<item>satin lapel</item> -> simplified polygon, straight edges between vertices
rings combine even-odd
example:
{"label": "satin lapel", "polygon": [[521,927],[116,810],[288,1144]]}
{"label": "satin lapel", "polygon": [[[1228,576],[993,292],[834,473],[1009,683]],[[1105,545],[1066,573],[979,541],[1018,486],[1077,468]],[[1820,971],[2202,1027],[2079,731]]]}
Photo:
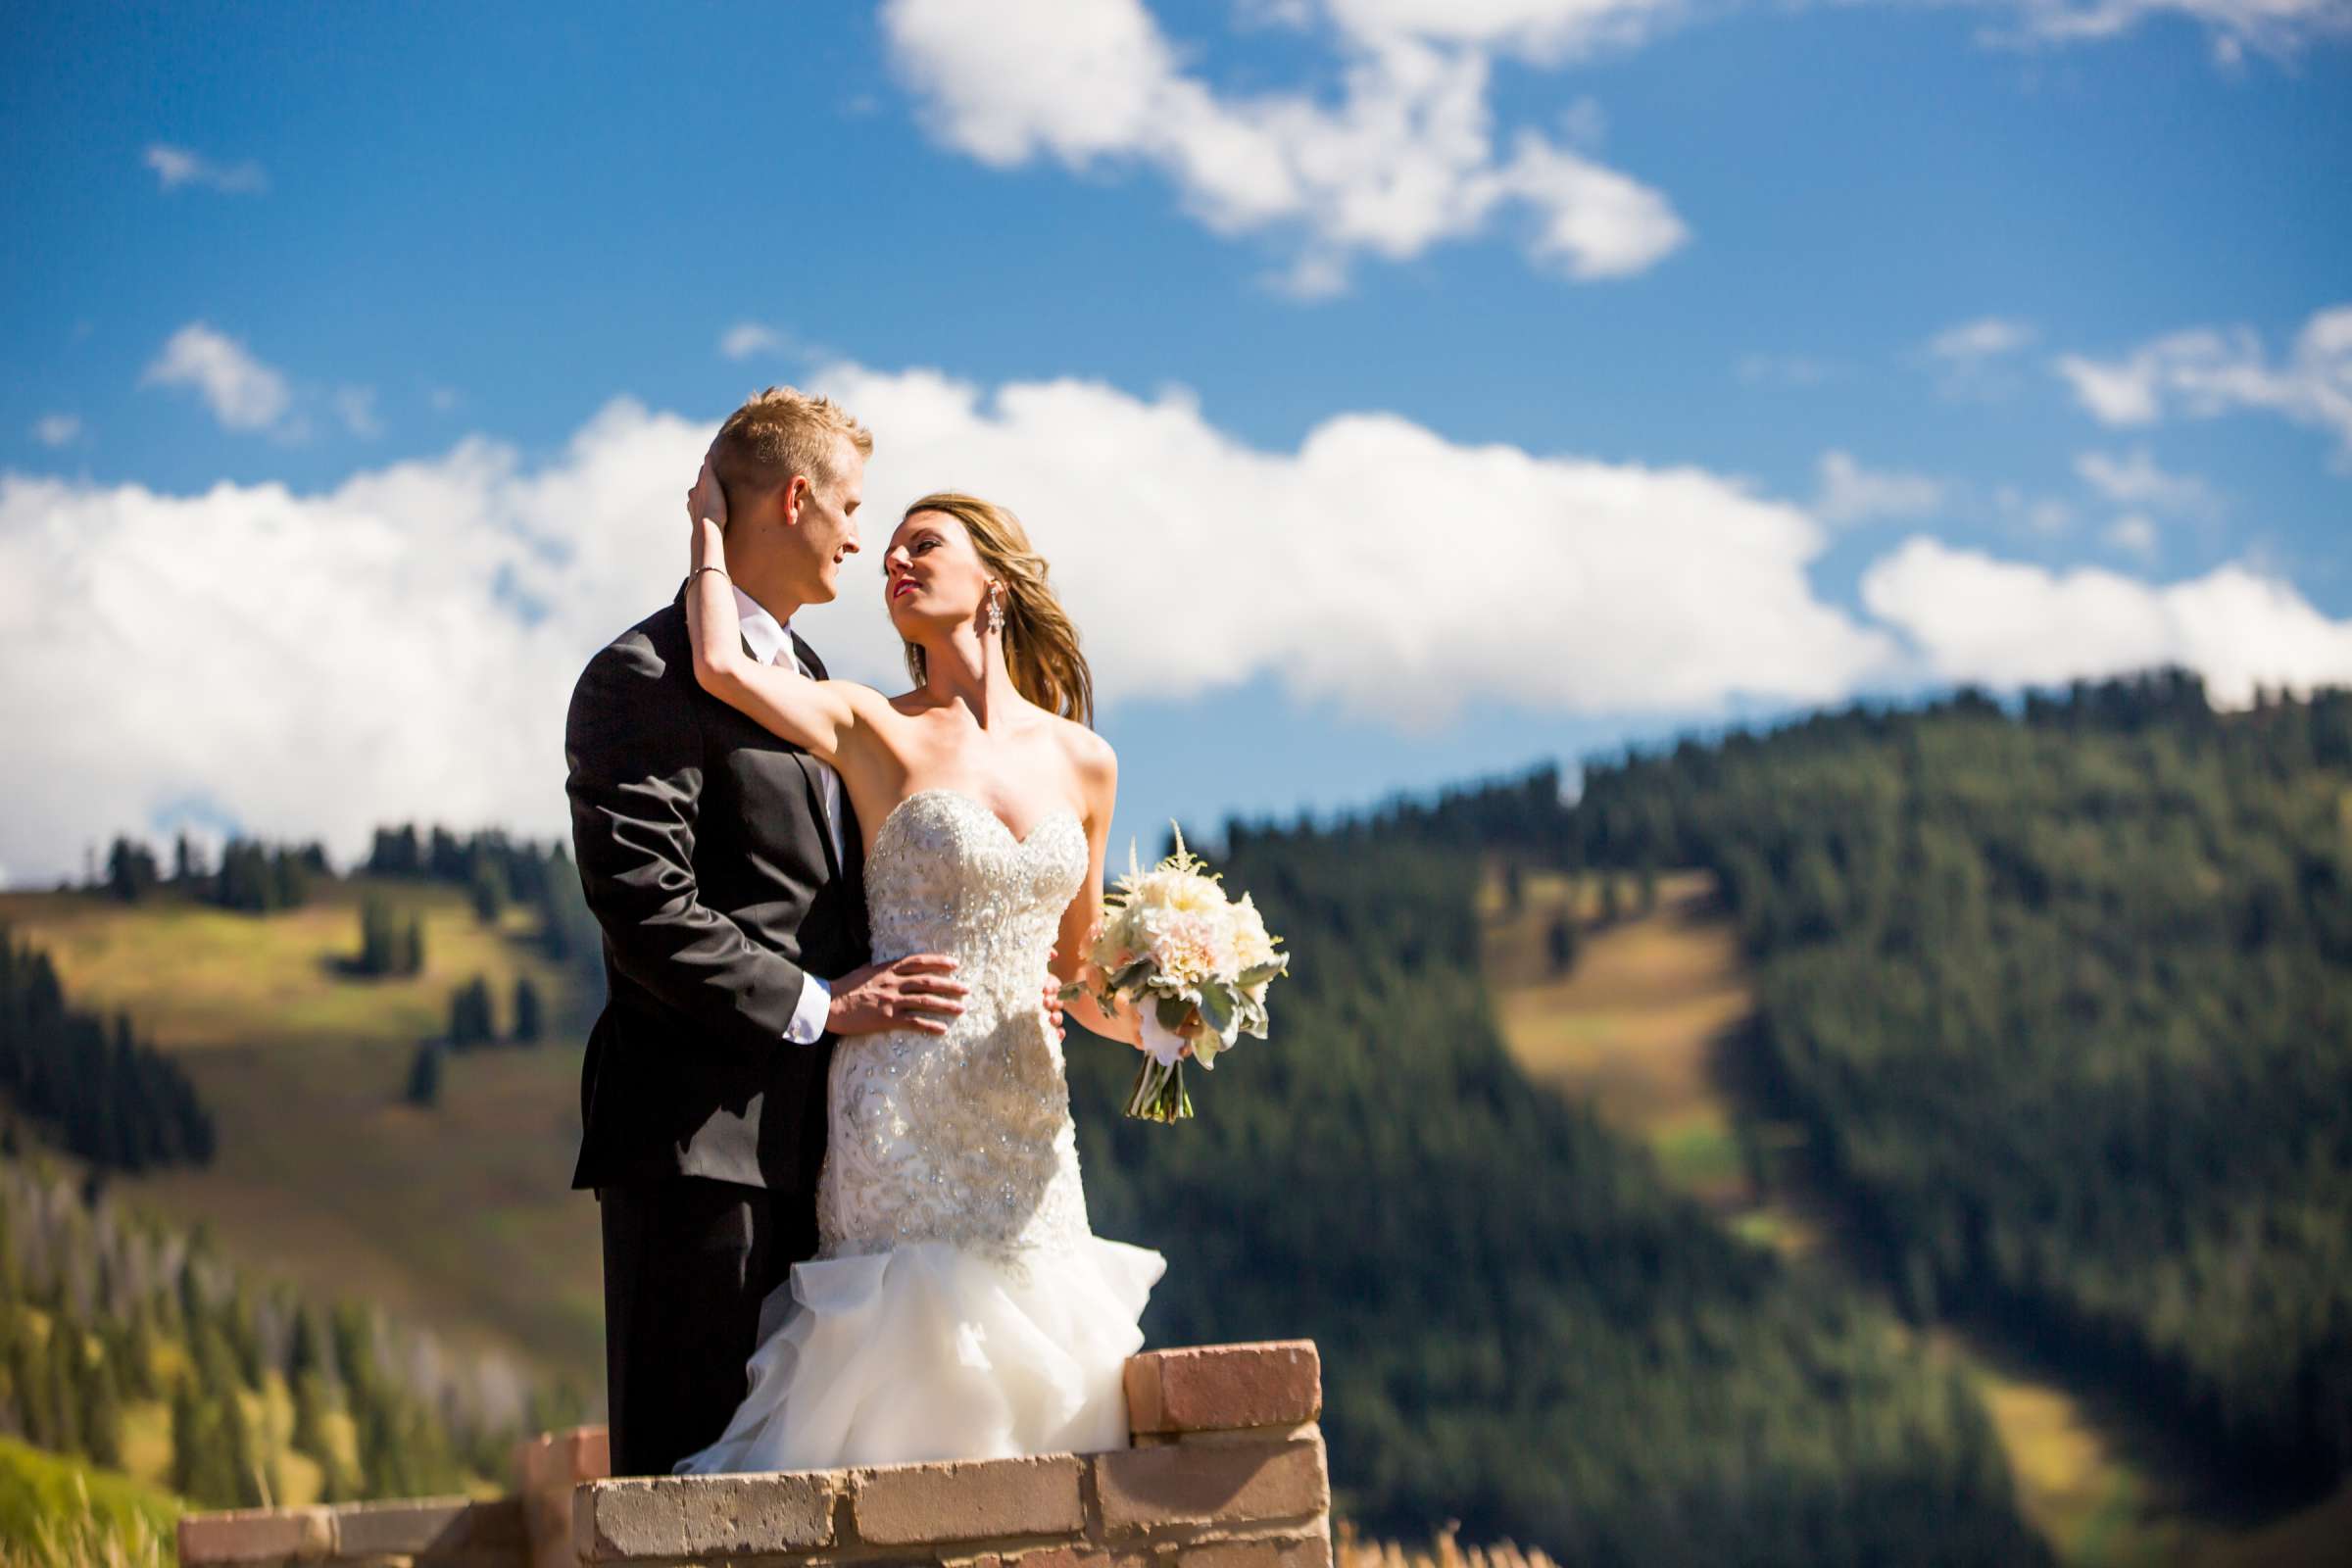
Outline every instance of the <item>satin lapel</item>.
{"label": "satin lapel", "polygon": [[[831,823],[825,810],[823,792],[816,770],[823,764],[796,748],[795,755],[802,766],[809,793],[811,812],[822,840],[824,854],[833,878],[837,881],[844,877],[844,867],[835,850]],[[813,651],[798,634],[787,627],[786,634],[796,654],[812,677],[821,680],[826,678],[825,667]]]}
{"label": "satin lapel", "polygon": [[824,764],[808,756],[805,750],[796,747],[790,752],[802,768],[808,793],[810,816],[815,827],[831,876],[836,882],[842,878],[843,867],[834,847],[831,825],[824,806],[823,793],[815,771]]}

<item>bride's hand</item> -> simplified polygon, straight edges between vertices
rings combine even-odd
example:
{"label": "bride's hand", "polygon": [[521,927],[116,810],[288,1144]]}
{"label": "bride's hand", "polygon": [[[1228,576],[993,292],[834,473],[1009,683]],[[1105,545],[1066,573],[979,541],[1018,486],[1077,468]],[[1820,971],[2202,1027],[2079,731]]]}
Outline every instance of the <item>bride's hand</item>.
{"label": "bride's hand", "polygon": [[687,493],[687,505],[690,527],[699,530],[699,525],[705,518],[714,522],[723,533],[727,518],[725,494],[707,453],[695,481]]}
{"label": "bride's hand", "polygon": [[695,482],[687,494],[687,509],[691,532],[690,570],[709,564],[724,569],[725,561],[724,538],[726,504],[724,493],[707,456]]}

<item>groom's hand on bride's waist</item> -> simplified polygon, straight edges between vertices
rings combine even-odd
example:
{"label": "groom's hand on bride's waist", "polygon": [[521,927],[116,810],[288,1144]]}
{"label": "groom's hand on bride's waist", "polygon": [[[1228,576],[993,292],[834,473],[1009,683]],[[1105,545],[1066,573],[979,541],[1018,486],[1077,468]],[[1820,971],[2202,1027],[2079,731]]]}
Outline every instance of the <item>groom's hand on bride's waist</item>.
{"label": "groom's hand on bride's waist", "polygon": [[1057,954],[1057,950],[1049,951],[1047,971],[1043,984],[1043,1004],[1046,1021],[1057,1042],[1066,1039],[1065,1011],[1061,994],[1061,982],[1051,966]]}
{"label": "groom's hand on bride's waist", "polygon": [[941,955],[916,955],[852,971],[832,984],[828,1028],[837,1035],[858,1035],[905,1027],[931,1034],[945,1034],[950,1022],[963,1011],[966,985],[952,978],[956,960]]}

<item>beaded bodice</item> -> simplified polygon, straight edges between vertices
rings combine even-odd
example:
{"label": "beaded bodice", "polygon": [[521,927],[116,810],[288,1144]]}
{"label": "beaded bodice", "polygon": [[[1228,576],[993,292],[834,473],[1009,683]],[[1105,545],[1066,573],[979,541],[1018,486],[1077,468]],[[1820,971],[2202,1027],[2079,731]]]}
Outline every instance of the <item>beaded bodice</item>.
{"label": "beaded bodice", "polygon": [[904,799],[881,823],[863,868],[874,962],[936,952],[956,959],[956,977],[969,987],[964,1009],[944,1036],[899,1029],[838,1040],[831,1066],[828,1145],[817,1198],[822,1256],[871,1252],[905,1242],[941,1241],[1005,1253],[1088,1236],[1060,1045],[1044,1019],[1041,996],[1055,932],[1089,866],[1084,825],[1067,808],[1048,815],[1020,840],[979,800],[956,791],[930,788]]}

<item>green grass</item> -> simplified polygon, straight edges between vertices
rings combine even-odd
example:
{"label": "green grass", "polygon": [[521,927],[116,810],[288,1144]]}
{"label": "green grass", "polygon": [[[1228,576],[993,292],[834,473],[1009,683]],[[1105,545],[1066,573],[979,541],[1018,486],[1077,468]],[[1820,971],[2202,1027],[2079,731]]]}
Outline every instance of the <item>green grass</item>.
{"label": "green grass", "polygon": [[[104,1560],[107,1541],[122,1545],[131,1563],[142,1561],[137,1544],[156,1541],[171,1542],[184,1504],[170,1494],[77,1461],[43,1451],[11,1438],[0,1438],[0,1562],[47,1563],[65,1555],[74,1560]],[[69,1554],[57,1551],[59,1545],[80,1547]]]}
{"label": "green grass", "polygon": [[[364,879],[321,887],[315,903],[266,916],[224,910],[164,891],[133,906],[101,896],[0,893],[0,920],[48,953],[76,1004],[128,1011],[168,1049],[181,1051],[237,1046],[301,1046],[318,1043],[411,1045],[446,1028],[449,992],[477,972],[489,977],[504,1019],[515,976],[529,974],[549,995],[560,995],[563,974],[514,939],[529,931],[529,916],[512,909],[497,928],[482,925],[462,891],[445,885]],[[424,921],[425,969],[415,977],[363,978],[345,974],[343,965],[358,951],[360,899],[369,888],[383,892],[399,914],[419,913]]]}
{"label": "green grass", "polygon": [[[580,1025],[562,971],[527,943],[527,917],[514,911],[500,928],[483,927],[460,890],[426,883],[333,884],[310,906],[264,916],[221,911],[164,894],[134,906],[77,894],[0,894],[0,921],[50,954],[75,1004],[130,1013],[141,1035],[177,1056],[215,1116],[220,1150],[212,1167],[115,1181],[117,1193],[183,1223],[205,1222],[232,1258],[293,1279],[317,1298],[368,1298],[467,1349],[500,1349],[596,1388],[602,1369],[601,1271],[594,1200],[567,1190],[577,1147]],[[445,1031],[449,991],[477,972],[490,977],[503,1029],[516,975],[531,975],[548,1003],[549,1038],[536,1048],[482,1051],[446,1058],[440,1106],[420,1111],[400,1100],[416,1044]],[[342,961],[357,949],[361,893],[370,884],[425,919],[426,971],[415,978],[369,979],[348,975]]]}

